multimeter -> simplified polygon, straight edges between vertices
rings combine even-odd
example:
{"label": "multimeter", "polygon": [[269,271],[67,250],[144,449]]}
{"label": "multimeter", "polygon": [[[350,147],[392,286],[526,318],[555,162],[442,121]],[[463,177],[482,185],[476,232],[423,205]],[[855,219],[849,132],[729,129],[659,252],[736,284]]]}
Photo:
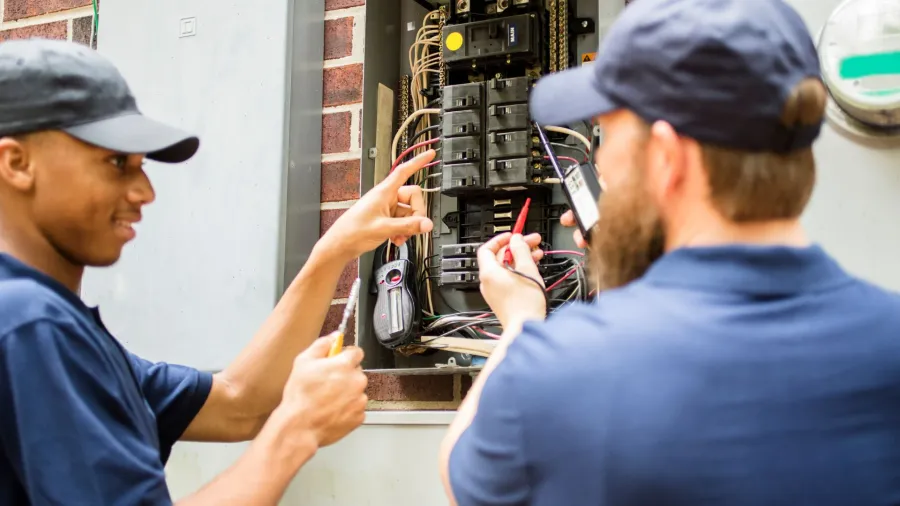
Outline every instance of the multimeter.
{"label": "multimeter", "polygon": [[377,287],[377,295],[373,323],[376,338],[385,348],[394,349],[409,344],[414,338],[421,321],[421,312],[416,310],[415,303],[417,296],[417,290],[414,265],[409,259],[408,246],[404,243],[399,249],[399,259],[388,262],[377,268],[374,273],[374,280]]}
{"label": "multimeter", "polygon": [[599,221],[598,201],[602,191],[598,176],[592,164],[584,165],[575,163],[565,169],[561,168],[559,161],[551,145],[543,128],[536,124],[535,125],[541,143],[553,167],[559,178],[563,191],[574,214],[580,231],[585,241],[589,241],[591,232]]}

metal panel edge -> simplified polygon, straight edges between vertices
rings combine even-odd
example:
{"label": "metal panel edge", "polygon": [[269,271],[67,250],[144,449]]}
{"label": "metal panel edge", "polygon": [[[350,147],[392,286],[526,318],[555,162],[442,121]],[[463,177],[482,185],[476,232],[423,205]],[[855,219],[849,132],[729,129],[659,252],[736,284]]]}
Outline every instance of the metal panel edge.
{"label": "metal panel edge", "polygon": [[[370,149],[375,147],[376,139],[378,88],[380,82],[396,93],[399,79],[400,15],[399,0],[368,0],[366,4],[363,98],[360,189],[362,195],[374,186],[375,160],[368,156]],[[359,273],[362,283],[358,311],[357,343],[365,352],[364,368],[368,369],[393,367],[393,354],[374,340],[371,315],[374,308],[374,298],[368,294],[372,269],[373,255],[369,253],[360,258]]]}
{"label": "metal panel edge", "polygon": [[282,195],[282,227],[278,279],[278,294],[279,298],[307,260],[319,236],[321,193],[321,158],[323,101],[324,45],[324,0],[291,0],[288,4],[288,16],[286,86],[286,123],[284,131],[285,156],[283,160],[284,180]]}

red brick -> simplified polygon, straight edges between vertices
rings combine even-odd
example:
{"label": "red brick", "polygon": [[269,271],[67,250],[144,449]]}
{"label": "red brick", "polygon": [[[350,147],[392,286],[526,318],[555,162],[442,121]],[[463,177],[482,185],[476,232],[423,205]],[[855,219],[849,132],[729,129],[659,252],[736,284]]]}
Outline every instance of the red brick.
{"label": "red brick", "polygon": [[[353,260],[345,269],[340,277],[334,298],[345,298],[349,296],[350,289],[353,283],[358,276],[358,260]],[[320,213],[320,235],[324,235],[325,233],[346,210],[325,210]]]}
{"label": "red brick", "polygon": [[58,21],[49,23],[18,28],[2,31],[0,31],[0,42],[9,40],[24,39],[37,37],[61,40],[67,39],[67,21]]}
{"label": "red brick", "polygon": [[325,21],[324,52],[324,59],[326,60],[342,58],[351,56],[353,44],[352,45],[354,19],[352,16]]}
{"label": "red brick", "polygon": [[351,112],[340,112],[338,113],[324,114],[322,122],[322,151],[324,154],[333,153],[340,153],[349,151],[350,147],[350,134]]}
{"label": "red brick", "polygon": [[334,297],[337,298],[346,298],[349,296],[352,286],[358,275],[358,260],[354,260],[344,270],[338,282]]}
{"label": "red brick", "polygon": [[369,381],[366,393],[371,401],[415,401],[450,402],[454,400],[453,375],[413,376],[406,376],[375,374],[368,374]]}
{"label": "red brick", "polygon": [[326,11],[346,8],[365,5],[365,0],[325,0],[325,9]]}
{"label": "red brick", "polygon": [[[322,329],[320,335],[325,336],[337,330],[343,316],[343,312],[346,306],[345,304],[340,304],[331,306]],[[344,341],[345,346],[351,345],[355,344],[355,315],[351,314],[345,334]]]}
{"label": "red brick", "polygon": [[72,41],[89,47],[93,45],[93,16],[88,16],[73,20],[73,26]]}
{"label": "red brick", "polygon": [[348,160],[344,161],[327,162],[322,164],[321,175],[321,189],[320,202],[329,202],[353,200],[359,198],[360,192],[360,160]]}
{"label": "red brick", "polygon": [[5,0],[4,17],[5,21],[17,20],[23,18],[30,17],[91,5],[93,0]]}
{"label": "red brick", "polygon": [[344,66],[324,69],[323,82],[323,105],[326,107],[349,104],[362,101],[363,67],[362,63]]}
{"label": "red brick", "polygon": [[339,209],[335,210],[325,210],[321,211],[320,218],[320,237],[324,235],[327,231],[337,220],[346,210],[344,209]]}

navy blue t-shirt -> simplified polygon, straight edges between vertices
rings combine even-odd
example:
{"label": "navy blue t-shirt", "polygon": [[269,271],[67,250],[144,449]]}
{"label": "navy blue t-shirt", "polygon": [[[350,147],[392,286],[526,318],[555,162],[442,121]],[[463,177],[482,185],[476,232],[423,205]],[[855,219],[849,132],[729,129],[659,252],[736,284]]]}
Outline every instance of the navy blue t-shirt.
{"label": "navy blue t-shirt", "polygon": [[459,506],[705,506],[866,506],[900,504],[900,297],[848,275],[820,248],[728,246],[677,250],[661,258],[643,278],[623,288],[602,294],[596,303],[571,306],[541,323],[527,324],[484,386],[477,414],[450,455],[450,480]]}
{"label": "navy blue t-shirt", "polygon": [[171,505],[163,469],[171,449],[204,404],[212,386],[212,376],[183,366],[150,363],[127,352],[105,329],[96,310],[88,308],[76,295],[54,280],[6,255],[0,255],[0,505]]}

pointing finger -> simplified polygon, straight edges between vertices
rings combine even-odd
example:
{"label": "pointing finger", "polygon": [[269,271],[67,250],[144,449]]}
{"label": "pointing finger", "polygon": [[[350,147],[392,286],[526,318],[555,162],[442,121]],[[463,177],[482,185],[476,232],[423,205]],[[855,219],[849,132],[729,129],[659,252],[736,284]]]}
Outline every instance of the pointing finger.
{"label": "pointing finger", "polygon": [[388,188],[395,191],[405,185],[406,181],[424,167],[425,165],[433,160],[436,154],[435,150],[428,150],[418,155],[411,160],[399,166],[392,171],[384,181]]}
{"label": "pointing finger", "polygon": [[424,202],[423,193],[421,187],[413,185],[407,185],[401,187],[398,191],[398,202],[409,205],[411,209],[406,212],[413,215],[423,217],[426,215],[426,211]]}

